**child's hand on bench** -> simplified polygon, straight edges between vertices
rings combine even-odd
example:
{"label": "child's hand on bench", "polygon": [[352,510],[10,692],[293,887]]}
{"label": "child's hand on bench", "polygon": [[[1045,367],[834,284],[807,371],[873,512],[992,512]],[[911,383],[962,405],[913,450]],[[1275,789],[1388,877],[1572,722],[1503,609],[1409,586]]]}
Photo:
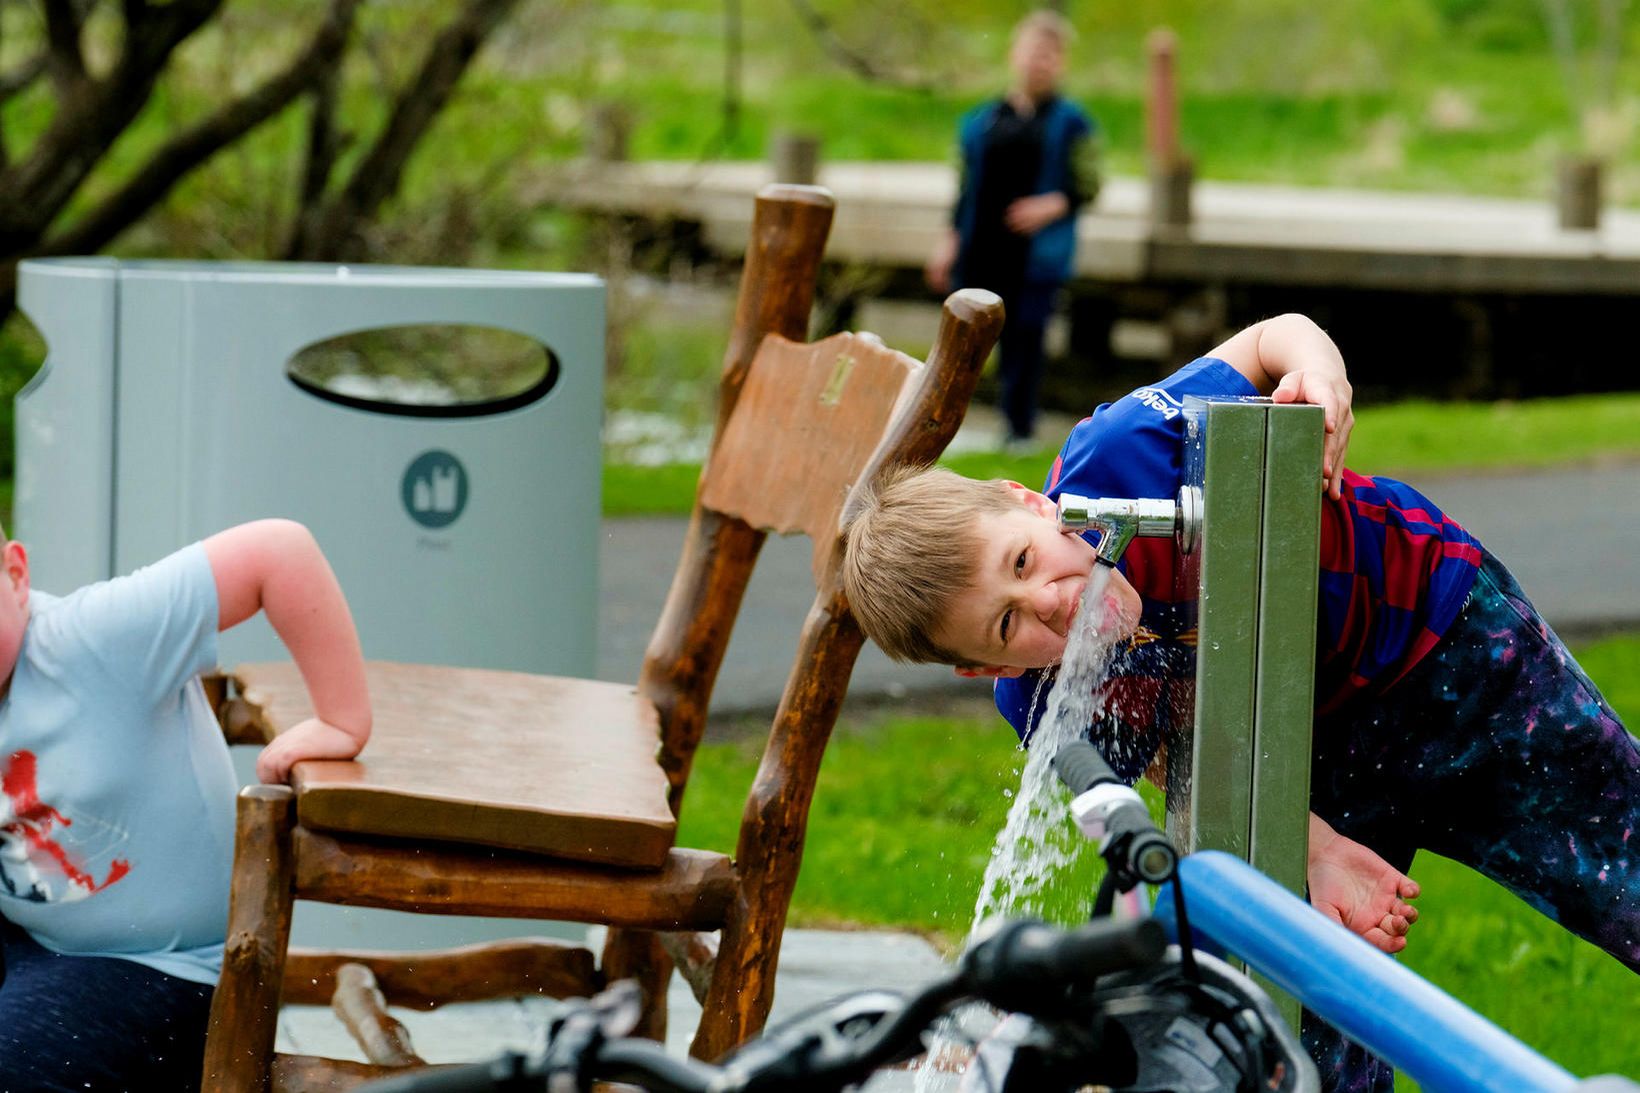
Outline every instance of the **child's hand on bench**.
{"label": "child's hand on bench", "polygon": [[362,742],[356,735],[315,718],[309,718],[280,734],[262,750],[257,759],[256,771],[259,781],[267,785],[288,782],[289,771],[296,762],[312,759],[351,759],[361,750]]}

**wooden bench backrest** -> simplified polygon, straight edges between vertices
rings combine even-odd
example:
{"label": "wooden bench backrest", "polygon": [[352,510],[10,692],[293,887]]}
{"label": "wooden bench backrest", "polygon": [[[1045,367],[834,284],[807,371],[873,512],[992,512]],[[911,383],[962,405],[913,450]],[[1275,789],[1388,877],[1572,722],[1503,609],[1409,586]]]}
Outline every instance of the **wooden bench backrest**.
{"label": "wooden bench backrest", "polygon": [[[669,599],[647,650],[640,688],[660,709],[662,767],[667,771],[674,810],[679,807],[693,753],[703,732],[710,694],[756,557],[766,533],[804,533],[814,541],[815,602],[765,755],[765,768],[792,768],[778,782],[811,782],[818,752],[783,735],[801,724],[817,731],[817,747],[823,749],[861,642],[837,579],[840,518],[852,488],[890,464],[932,462],[953,436],[1002,321],[1001,303],[990,293],[966,291],[947,300],[935,349],[926,366],[866,335],[842,334],[808,344],[807,323],[832,209],[830,195],[813,187],[771,186],[760,193],[720,388],[717,428]],[[807,789],[796,793],[806,814]]]}

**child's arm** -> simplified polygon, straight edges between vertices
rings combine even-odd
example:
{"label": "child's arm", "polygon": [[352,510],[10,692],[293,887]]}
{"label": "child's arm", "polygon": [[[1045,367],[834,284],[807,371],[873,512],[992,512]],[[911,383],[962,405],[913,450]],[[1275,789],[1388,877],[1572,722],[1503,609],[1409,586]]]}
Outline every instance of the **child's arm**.
{"label": "child's arm", "polygon": [[1310,902],[1321,912],[1390,954],[1405,948],[1407,931],[1418,918],[1418,910],[1406,902],[1419,894],[1419,886],[1367,847],[1337,833],[1330,825],[1312,812],[1309,817],[1308,879]]}
{"label": "child's arm", "polygon": [[227,630],[262,610],[290,653],[308,689],[316,716],[281,733],[258,757],[257,775],[265,784],[285,781],[294,762],[306,759],[348,759],[357,754],[370,736],[372,716],[359,640],[339,584],[309,530],[289,520],[263,520],[227,529],[203,542],[216,582],[219,607],[218,630]]}
{"label": "child's arm", "polygon": [[1262,394],[1271,396],[1278,403],[1301,402],[1323,406],[1325,417],[1324,473],[1329,491],[1335,499],[1340,496],[1344,457],[1353,423],[1352,393],[1341,354],[1332,339],[1309,318],[1296,314],[1285,314],[1256,323],[1238,333],[1207,354],[1231,365]]}

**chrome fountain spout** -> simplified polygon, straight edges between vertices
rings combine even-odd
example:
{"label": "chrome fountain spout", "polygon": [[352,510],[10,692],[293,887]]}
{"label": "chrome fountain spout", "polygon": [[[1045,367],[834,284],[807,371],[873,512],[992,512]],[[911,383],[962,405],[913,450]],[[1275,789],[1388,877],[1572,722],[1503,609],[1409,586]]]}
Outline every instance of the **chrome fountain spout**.
{"label": "chrome fountain spout", "polygon": [[1186,485],[1181,488],[1176,500],[1112,498],[1090,498],[1067,494],[1060,495],[1057,504],[1057,522],[1060,532],[1080,532],[1091,529],[1101,532],[1095,560],[1114,568],[1135,537],[1173,537],[1181,553],[1189,554],[1194,551],[1200,536],[1202,503],[1200,487]]}

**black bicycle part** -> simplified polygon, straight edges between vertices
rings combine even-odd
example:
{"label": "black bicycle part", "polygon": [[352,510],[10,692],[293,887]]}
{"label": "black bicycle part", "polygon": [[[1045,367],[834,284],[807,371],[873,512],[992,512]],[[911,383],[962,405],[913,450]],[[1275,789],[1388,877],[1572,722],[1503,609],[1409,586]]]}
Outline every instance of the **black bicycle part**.
{"label": "black bicycle part", "polygon": [[[1176,875],[1178,856],[1171,843],[1156,828],[1141,801],[1131,800],[1113,803],[1103,818],[1104,835],[1099,848],[1116,889],[1126,892],[1141,883],[1160,885],[1172,879]],[[1063,745],[1053,758],[1052,764],[1057,776],[1078,797],[1103,783],[1126,788],[1126,783],[1117,777],[1096,747],[1088,741],[1078,740]]]}
{"label": "black bicycle part", "polygon": [[[1139,883],[1161,884],[1171,881],[1176,916],[1179,928],[1180,962],[1186,975],[1196,977],[1196,965],[1182,885],[1177,880],[1178,853],[1162,832],[1157,829],[1141,801],[1118,803],[1104,817],[1105,834],[1098,850],[1108,866],[1094,903],[1093,916],[1100,919],[1112,913],[1115,893],[1129,891]],[[1078,797],[1102,784],[1127,786],[1118,778],[1096,746],[1085,740],[1074,740],[1062,746],[1052,759],[1052,766],[1063,783]]]}
{"label": "black bicycle part", "polygon": [[1123,921],[1104,919],[1068,931],[1031,919],[1007,920],[964,953],[958,971],[972,994],[999,1009],[1034,1016],[1059,1017],[1076,1006],[1075,998],[1112,972],[1149,967],[1162,960],[1167,944],[1164,929],[1152,918]]}

